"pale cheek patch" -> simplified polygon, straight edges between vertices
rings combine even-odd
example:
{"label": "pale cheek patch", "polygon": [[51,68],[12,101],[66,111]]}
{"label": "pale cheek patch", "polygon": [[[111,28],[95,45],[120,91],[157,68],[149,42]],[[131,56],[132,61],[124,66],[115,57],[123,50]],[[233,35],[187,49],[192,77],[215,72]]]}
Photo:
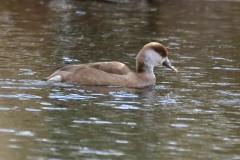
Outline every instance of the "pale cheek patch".
{"label": "pale cheek patch", "polygon": [[164,58],[156,52],[153,50],[148,50],[146,51],[146,55],[150,60],[151,63],[152,61],[154,66],[162,64],[165,59],[166,61],[166,57]]}

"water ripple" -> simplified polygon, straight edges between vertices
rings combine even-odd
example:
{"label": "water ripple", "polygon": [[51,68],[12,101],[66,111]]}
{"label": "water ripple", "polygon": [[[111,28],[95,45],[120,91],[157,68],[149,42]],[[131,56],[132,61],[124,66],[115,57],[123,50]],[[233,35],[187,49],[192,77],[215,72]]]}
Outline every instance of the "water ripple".
{"label": "water ripple", "polygon": [[66,94],[59,92],[55,92],[57,93],[50,93],[49,98],[56,99],[64,101],[69,100],[83,100],[95,98],[94,96],[87,95],[83,95],[72,93]]}
{"label": "water ripple", "polygon": [[41,109],[45,110],[56,111],[54,110],[59,111],[63,111],[67,110],[67,108],[59,107],[48,107],[44,106],[46,107],[41,107]]}
{"label": "water ripple", "polygon": [[13,129],[4,128],[0,128],[0,133],[15,133],[15,135],[20,136],[34,136],[34,133],[30,131],[26,130],[22,130],[18,131]]}
{"label": "water ripple", "polygon": [[26,94],[20,93],[18,94],[10,94],[6,95],[8,94],[0,95],[0,98],[17,98],[23,100],[38,99],[43,98],[40,96],[30,94]]}
{"label": "water ripple", "polygon": [[89,120],[74,120],[73,123],[80,124],[115,124],[126,125],[133,126],[138,125],[134,122],[114,122],[102,120],[100,120],[97,118],[91,117],[93,118],[89,118]]}
{"label": "water ripple", "polygon": [[124,153],[116,150],[110,149],[105,150],[101,150],[91,149],[87,147],[83,147],[79,149],[80,151],[80,153],[85,154],[91,154],[102,155],[107,156],[111,155],[116,156],[120,156],[125,155]]}
{"label": "water ripple", "polygon": [[12,110],[16,110],[16,107],[11,108],[7,107],[1,107],[0,105],[0,111],[7,111]]}

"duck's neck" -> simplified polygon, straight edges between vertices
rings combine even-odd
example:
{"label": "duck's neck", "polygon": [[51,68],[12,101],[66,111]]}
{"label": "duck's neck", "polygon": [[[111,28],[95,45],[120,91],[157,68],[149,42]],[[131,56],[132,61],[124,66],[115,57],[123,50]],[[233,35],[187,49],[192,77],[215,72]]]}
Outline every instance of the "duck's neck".
{"label": "duck's neck", "polygon": [[136,68],[136,72],[139,73],[146,73],[153,74],[154,65],[149,63],[146,63],[146,61],[138,61],[137,59]]}

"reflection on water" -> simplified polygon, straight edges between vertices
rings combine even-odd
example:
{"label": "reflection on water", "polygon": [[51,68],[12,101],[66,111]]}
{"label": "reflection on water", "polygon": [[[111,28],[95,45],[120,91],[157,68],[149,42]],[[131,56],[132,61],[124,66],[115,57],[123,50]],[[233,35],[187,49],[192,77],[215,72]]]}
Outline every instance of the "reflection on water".
{"label": "reflection on water", "polygon": [[[240,2],[236,1],[191,1],[187,0],[179,1],[114,1],[110,0],[102,1],[28,0],[20,1],[13,0],[2,2],[0,8],[0,74],[0,154],[2,159],[177,159],[232,159],[240,159],[239,148],[240,141],[239,126],[239,111],[240,107],[239,78],[240,67],[238,62],[240,41],[238,34],[240,28],[239,13]],[[46,82],[42,80],[58,67],[68,64],[111,60],[125,62],[130,68],[135,68],[135,56],[140,48],[149,41],[159,41],[168,47],[172,63],[179,69],[179,73],[175,74],[162,67],[156,68],[157,85],[153,88],[147,88],[142,90],[125,88],[99,87],[86,87],[75,84]]]}

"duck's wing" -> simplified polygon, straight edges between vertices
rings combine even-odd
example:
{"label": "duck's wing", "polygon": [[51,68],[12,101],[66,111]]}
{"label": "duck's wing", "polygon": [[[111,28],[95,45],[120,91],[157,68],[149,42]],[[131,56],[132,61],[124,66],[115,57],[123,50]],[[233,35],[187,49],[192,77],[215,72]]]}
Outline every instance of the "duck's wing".
{"label": "duck's wing", "polygon": [[68,65],[60,68],[55,71],[58,71],[73,72],[75,71],[89,67],[90,63],[88,64],[84,64],[72,65]]}
{"label": "duck's wing", "polygon": [[74,72],[83,69],[90,68],[100,70],[108,73],[115,74],[124,75],[128,74],[131,70],[124,64],[119,62],[98,62],[94,63],[83,64],[75,65],[70,65],[60,68],[59,71],[72,72]]}
{"label": "duck's wing", "polygon": [[94,63],[89,65],[89,67],[99,70],[112,74],[125,75],[129,73],[130,72],[132,71],[124,64],[119,62],[97,62],[99,63]]}
{"label": "duck's wing", "polygon": [[96,71],[109,73],[110,74],[125,75],[132,71],[124,64],[119,62],[97,62],[95,63],[82,64],[74,65],[69,65],[61,68],[57,70],[52,74],[48,77],[45,79],[49,80],[58,81],[62,81],[63,77],[67,77],[68,76],[66,75],[79,73],[79,71],[84,69],[87,70],[91,71],[93,69]]}

